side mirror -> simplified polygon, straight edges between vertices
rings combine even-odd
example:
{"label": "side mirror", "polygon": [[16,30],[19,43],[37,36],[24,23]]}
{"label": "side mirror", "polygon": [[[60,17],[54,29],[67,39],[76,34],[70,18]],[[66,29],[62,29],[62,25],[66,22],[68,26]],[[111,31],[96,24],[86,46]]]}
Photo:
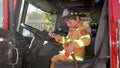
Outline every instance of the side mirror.
{"label": "side mirror", "polygon": [[23,31],[22,35],[25,36],[30,36],[30,31],[29,31],[25,29],[23,29]]}

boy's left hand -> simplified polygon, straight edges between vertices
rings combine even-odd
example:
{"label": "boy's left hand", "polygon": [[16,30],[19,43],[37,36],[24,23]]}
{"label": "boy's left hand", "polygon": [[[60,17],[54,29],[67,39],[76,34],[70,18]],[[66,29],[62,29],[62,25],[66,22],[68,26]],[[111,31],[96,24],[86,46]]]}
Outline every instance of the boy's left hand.
{"label": "boy's left hand", "polygon": [[65,50],[70,53],[72,52],[75,47],[73,44],[69,44],[68,47],[67,46]]}

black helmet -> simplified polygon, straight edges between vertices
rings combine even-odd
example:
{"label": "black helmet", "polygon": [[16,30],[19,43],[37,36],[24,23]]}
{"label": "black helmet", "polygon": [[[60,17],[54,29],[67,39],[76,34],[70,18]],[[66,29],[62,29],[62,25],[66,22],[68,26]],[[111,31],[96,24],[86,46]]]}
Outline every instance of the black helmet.
{"label": "black helmet", "polygon": [[62,17],[65,18],[65,17],[76,16],[80,16],[85,17],[86,15],[85,14],[81,14],[80,12],[75,9],[65,8],[63,11]]}

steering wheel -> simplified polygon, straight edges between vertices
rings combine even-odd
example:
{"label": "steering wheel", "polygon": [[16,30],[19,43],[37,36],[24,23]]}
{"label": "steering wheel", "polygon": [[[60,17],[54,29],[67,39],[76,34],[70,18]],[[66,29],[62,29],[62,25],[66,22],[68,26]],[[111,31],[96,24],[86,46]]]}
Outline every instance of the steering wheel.
{"label": "steering wheel", "polygon": [[41,31],[35,28],[28,25],[22,23],[21,26],[26,29],[33,33],[35,35],[36,35],[44,40],[55,42],[48,34],[49,33],[45,30]]}

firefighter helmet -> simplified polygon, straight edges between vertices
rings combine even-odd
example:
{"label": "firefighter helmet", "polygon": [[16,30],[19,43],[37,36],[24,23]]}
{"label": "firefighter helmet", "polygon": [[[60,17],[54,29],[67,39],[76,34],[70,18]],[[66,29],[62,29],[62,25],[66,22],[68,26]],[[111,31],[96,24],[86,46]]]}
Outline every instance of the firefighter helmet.
{"label": "firefighter helmet", "polygon": [[63,16],[62,14],[63,18],[66,17],[78,15],[78,12],[76,11],[74,11],[68,8],[65,8],[63,11]]}
{"label": "firefighter helmet", "polygon": [[81,14],[78,10],[75,9],[65,8],[63,11],[62,17],[65,18],[65,17],[76,16],[85,17],[86,15],[85,14]]}

